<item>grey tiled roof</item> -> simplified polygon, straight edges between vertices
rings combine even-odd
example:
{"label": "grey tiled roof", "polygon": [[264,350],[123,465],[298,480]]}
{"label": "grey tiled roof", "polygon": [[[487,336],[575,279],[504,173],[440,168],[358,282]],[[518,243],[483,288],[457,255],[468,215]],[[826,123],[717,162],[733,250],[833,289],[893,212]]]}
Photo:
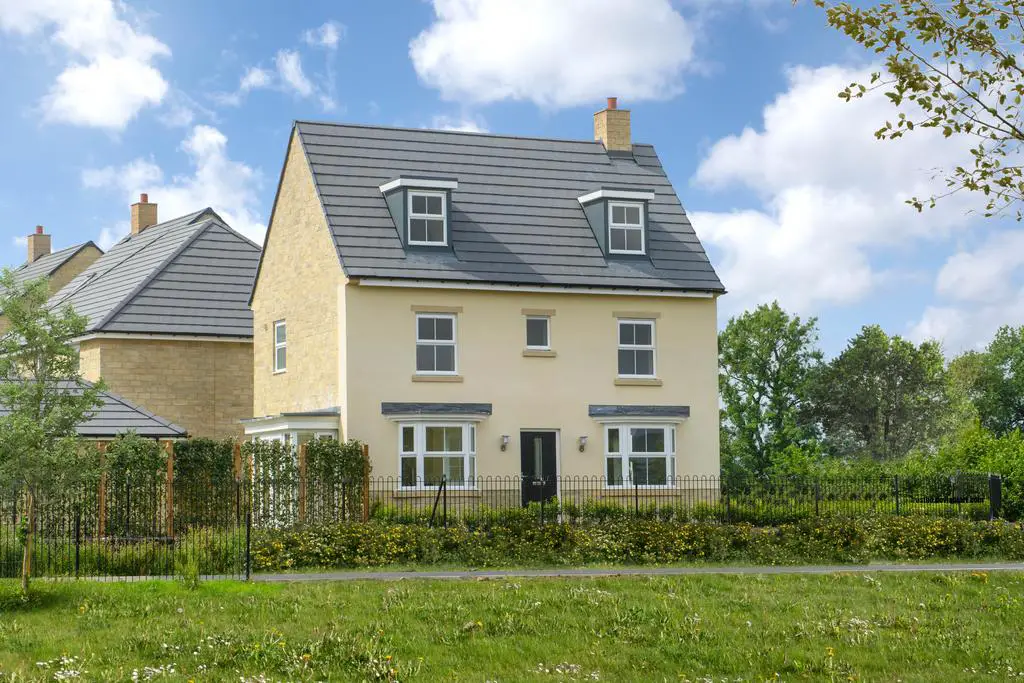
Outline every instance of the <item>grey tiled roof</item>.
{"label": "grey tiled roof", "polygon": [[53,275],[59,268],[85,248],[90,247],[98,248],[92,241],[65,248],[42,257],[31,263],[26,263],[15,269],[15,277],[20,282],[26,282]]}
{"label": "grey tiled roof", "polygon": [[69,305],[88,319],[87,331],[253,337],[252,316],[248,301],[261,249],[231,229],[210,208],[146,228],[139,235],[127,236],[51,298],[51,306]]}
{"label": "grey tiled roof", "polygon": [[[300,122],[296,123],[334,239],[341,262],[348,276],[520,284],[724,291],[651,145],[634,145],[632,155],[608,153],[600,142],[522,138],[482,134]],[[379,186],[400,177],[456,177],[449,219],[453,250],[405,250]],[[656,198],[649,203],[648,258],[606,259],[595,237],[577,197],[601,188],[653,191]]]}
{"label": "grey tiled roof", "polygon": [[[186,430],[109,391],[100,392],[101,405],[77,430],[79,436],[87,438],[112,438],[117,435],[132,431],[143,437],[156,438],[183,438],[187,436]],[[93,386],[83,379],[80,384],[74,385],[68,382],[65,389],[74,393],[81,393],[83,386]],[[0,404],[0,418],[9,413],[8,409]]]}
{"label": "grey tiled roof", "polygon": [[628,417],[675,417],[688,418],[690,414],[690,407],[681,405],[598,405],[590,404],[588,413],[590,417],[613,417],[617,416]]}
{"label": "grey tiled roof", "polygon": [[488,403],[418,403],[382,402],[381,407],[382,415],[472,415],[477,414],[488,415],[492,414],[492,404]]}

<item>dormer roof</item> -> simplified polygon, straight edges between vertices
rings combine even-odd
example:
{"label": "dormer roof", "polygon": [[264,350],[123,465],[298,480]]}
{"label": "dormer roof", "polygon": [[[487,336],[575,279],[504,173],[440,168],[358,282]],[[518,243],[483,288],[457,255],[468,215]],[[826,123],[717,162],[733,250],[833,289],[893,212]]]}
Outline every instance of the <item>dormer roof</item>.
{"label": "dormer roof", "polygon": [[[305,122],[296,122],[296,130],[308,160],[343,270],[350,278],[376,278],[523,285],[674,290],[719,293],[724,290],[651,145],[633,144],[631,153],[609,153],[600,142],[527,138],[472,133]],[[646,258],[611,259],[600,246],[580,199],[596,192],[642,193],[647,209]],[[405,245],[386,197],[392,191],[428,180],[447,182],[449,248],[426,250]]]}

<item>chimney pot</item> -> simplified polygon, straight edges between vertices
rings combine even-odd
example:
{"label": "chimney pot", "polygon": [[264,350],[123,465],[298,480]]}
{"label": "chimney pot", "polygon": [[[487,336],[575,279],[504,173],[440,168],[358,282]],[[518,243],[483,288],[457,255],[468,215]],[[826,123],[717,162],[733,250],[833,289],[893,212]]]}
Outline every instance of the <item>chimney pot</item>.
{"label": "chimney pot", "polygon": [[44,227],[41,225],[37,225],[35,229],[35,234],[40,235],[44,234]]}
{"label": "chimney pot", "polygon": [[158,207],[156,203],[150,203],[148,199],[148,193],[141,193],[139,202],[131,205],[131,234],[136,235],[148,228],[158,223]]}
{"label": "chimney pot", "polygon": [[617,109],[617,97],[607,97],[607,109],[612,110]]}

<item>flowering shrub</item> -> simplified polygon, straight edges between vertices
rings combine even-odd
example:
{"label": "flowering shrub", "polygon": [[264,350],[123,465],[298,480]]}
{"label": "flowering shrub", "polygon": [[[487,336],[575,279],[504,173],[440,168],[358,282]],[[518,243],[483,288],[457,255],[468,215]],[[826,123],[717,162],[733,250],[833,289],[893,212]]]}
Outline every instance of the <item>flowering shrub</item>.
{"label": "flowering shrub", "polygon": [[760,528],[747,523],[667,522],[656,519],[614,519],[590,525],[555,523],[543,525],[454,525],[446,529],[394,523],[347,524],[263,532],[253,537],[252,560],[254,570],[283,570],[299,568],[353,568],[402,564],[450,564],[472,567],[539,565],[563,566],[599,563],[656,564],[691,562],[749,562],[762,564],[863,562],[882,559],[979,558],[1024,559],[1024,528],[1018,524],[911,516],[903,517],[820,518]]}

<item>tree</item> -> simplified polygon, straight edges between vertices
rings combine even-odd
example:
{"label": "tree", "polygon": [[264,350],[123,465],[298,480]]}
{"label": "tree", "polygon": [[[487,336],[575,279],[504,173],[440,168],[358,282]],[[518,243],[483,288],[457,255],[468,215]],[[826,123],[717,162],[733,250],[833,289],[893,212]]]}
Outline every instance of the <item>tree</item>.
{"label": "tree", "polygon": [[986,198],[986,217],[1010,210],[1023,217],[1018,204],[1024,196],[1024,169],[1017,157],[1024,138],[1024,124],[1021,119],[1024,96],[1024,66],[1021,55],[1024,44],[1024,0],[956,0],[940,3],[929,0],[894,0],[863,9],[844,2],[835,5],[827,0],[813,0],[816,5],[825,9],[828,24],[884,59],[884,72],[873,73],[868,84],[853,83],[839,94],[843,99],[860,98],[868,91],[881,89],[898,110],[898,119],[885,122],[876,132],[876,138],[892,140],[922,128],[939,129],[946,138],[956,137],[971,141],[970,160],[944,172],[948,190],[940,196],[908,200],[915,208],[934,207],[938,199],[964,190],[982,192]]}
{"label": "tree", "polygon": [[978,354],[979,362],[973,388],[973,398],[981,424],[999,436],[1014,430],[1024,429],[1024,327],[1016,328],[1005,326],[999,329],[983,354]]}
{"label": "tree", "polygon": [[0,403],[6,414],[0,417],[0,483],[23,488],[25,499],[20,534],[23,544],[22,588],[27,592],[30,579],[36,505],[40,495],[62,492],[96,469],[95,455],[84,452],[75,429],[99,403],[98,394],[102,387],[83,384],[78,371],[78,354],[71,341],[85,332],[85,319],[68,308],[53,310],[47,309],[48,287],[45,280],[19,284],[10,270],[4,270],[0,278],[0,307],[10,327],[0,338]]}
{"label": "tree", "polygon": [[879,326],[866,326],[848,344],[842,353],[824,367],[814,380],[812,394],[815,410],[829,444],[836,454],[845,456],[867,454],[878,460],[888,460],[905,456],[912,450],[933,445],[939,436],[941,419],[948,405],[942,352],[936,342],[926,341],[918,346],[898,336],[889,337]]}
{"label": "tree", "polygon": [[802,444],[813,435],[807,423],[801,419],[806,399],[807,380],[812,368],[821,361],[821,354],[816,347],[818,337],[814,317],[804,322],[797,316],[791,316],[774,302],[731,319],[719,336],[719,384],[723,404],[723,442],[726,459],[761,476],[770,469],[774,457],[791,446]]}

